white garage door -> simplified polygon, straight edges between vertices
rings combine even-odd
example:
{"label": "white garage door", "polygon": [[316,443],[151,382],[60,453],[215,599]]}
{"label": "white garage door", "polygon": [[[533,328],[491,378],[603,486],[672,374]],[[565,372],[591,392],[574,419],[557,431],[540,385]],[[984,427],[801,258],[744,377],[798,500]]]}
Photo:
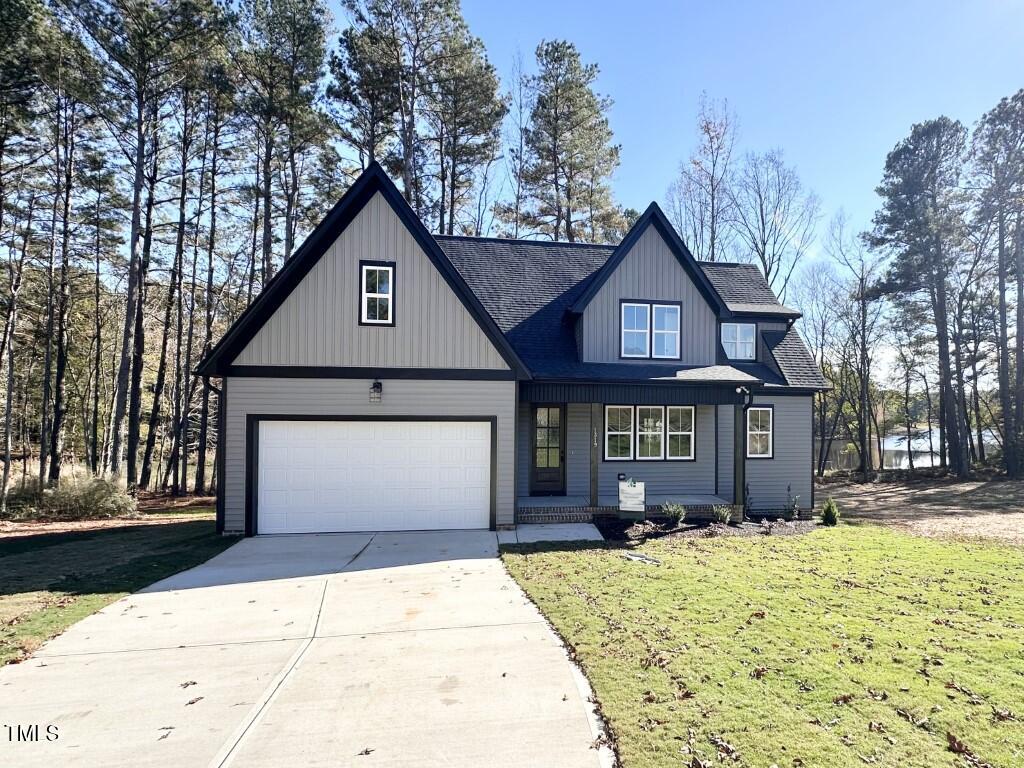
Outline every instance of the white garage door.
{"label": "white garage door", "polygon": [[490,506],[490,423],[484,422],[408,421],[290,421],[266,420],[259,422],[257,509],[257,533],[285,533],[489,528]]}

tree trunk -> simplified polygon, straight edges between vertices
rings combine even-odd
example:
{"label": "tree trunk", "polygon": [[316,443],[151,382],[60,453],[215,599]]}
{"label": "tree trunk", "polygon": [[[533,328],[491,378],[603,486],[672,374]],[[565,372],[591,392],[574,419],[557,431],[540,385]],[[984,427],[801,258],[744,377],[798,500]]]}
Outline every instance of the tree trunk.
{"label": "tree trunk", "polygon": [[[213,127],[213,143],[211,157],[210,182],[210,218],[207,248],[207,271],[206,278],[203,353],[204,358],[209,354],[212,348],[214,309],[214,261],[216,237],[217,197],[217,171],[220,127],[219,113],[215,113]],[[206,492],[206,458],[208,438],[210,397],[209,378],[204,378],[202,395],[198,441],[198,450],[194,491],[197,495]]]}
{"label": "tree trunk", "polygon": [[273,150],[273,144],[272,129],[269,123],[265,126],[263,165],[262,172],[262,203],[263,209],[262,232],[262,285],[266,286],[268,280],[273,276],[274,268],[272,253],[272,218],[271,195],[271,162]]}
{"label": "tree trunk", "polygon": [[1016,360],[1014,423],[1014,451],[1015,461],[1011,477],[1018,478],[1024,477],[1024,224],[1022,210],[1017,210],[1015,227],[1015,270],[1017,303],[1016,308],[1016,337],[1015,362]]}
{"label": "tree trunk", "polygon": [[145,218],[145,231],[141,258],[138,271],[138,292],[134,330],[128,418],[127,453],[127,483],[129,490],[134,490],[138,480],[137,468],[140,433],[142,386],[145,346],[145,329],[144,320],[147,292],[146,283],[151,255],[153,238],[153,216],[155,205],[155,187],[157,179],[159,147],[154,135],[151,173],[148,184]]}
{"label": "tree trunk", "polygon": [[933,308],[936,324],[940,376],[942,385],[941,390],[943,425],[945,433],[945,441],[949,449],[949,461],[952,472],[959,477],[963,477],[970,473],[966,455],[966,447],[962,438],[961,429],[962,419],[959,412],[958,401],[953,381],[947,307],[947,292],[945,275],[934,274]]}
{"label": "tree trunk", "polygon": [[120,476],[121,470],[123,432],[128,400],[128,393],[136,315],[136,305],[142,282],[139,276],[142,192],[145,183],[146,143],[147,136],[145,92],[141,86],[136,89],[135,119],[136,149],[133,161],[134,169],[131,221],[129,243],[129,268],[124,325],[121,342],[120,360],[118,365],[110,429],[110,471],[116,477]]}
{"label": "tree trunk", "polygon": [[101,231],[100,226],[101,204],[101,194],[97,193],[95,214],[96,218],[96,225],[94,251],[94,333],[95,355],[93,361],[93,373],[95,384],[93,392],[91,431],[91,470],[94,476],[100,475],[101,465],[99,446],[100,418],[99,414],[101,374],[102,336],[102,325],[100,317],[101,282]]}

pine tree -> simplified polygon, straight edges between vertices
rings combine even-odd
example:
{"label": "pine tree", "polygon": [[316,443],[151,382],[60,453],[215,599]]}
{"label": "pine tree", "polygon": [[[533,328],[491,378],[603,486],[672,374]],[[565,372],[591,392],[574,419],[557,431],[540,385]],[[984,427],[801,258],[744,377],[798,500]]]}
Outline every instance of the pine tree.
{"label": "pine tree", "polygon": [[592,88],[599,72],[596,64],[583,64],[575,45],[565,41],[548,41],[540,44],[536,51],[538,73],[528,78],[535,99],[525,140],[530,154],[523,173],[530,206],[524,217],[526,228],[554,240],[564,239],[573,242],[589,234],[602,229],[604,220],[613,208],[608,187],[611,175],[618,164],[619,147],[614,145],[607,115],[612,100],[596,93]]}

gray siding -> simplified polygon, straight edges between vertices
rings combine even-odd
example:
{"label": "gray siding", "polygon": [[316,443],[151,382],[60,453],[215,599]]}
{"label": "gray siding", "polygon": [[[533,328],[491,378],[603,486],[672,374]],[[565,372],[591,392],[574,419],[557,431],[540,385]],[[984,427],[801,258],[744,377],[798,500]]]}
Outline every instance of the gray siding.
{"label": "gray siding", "polygon": [[582,326],[580,342],[581,359],[588,362],[618,361],[620,352],[620,299],[681,301],[681,363],[688,365],[710,365],[716,362],[717,317],[655,228],[649,227],[591,301],[579,322]]}
{"label": "gray siding", "polygon": [[583,403],[569,403],[567,407],[567,426],[566,475],[567,495],[590,497],[590,429],[590,405]]}
{"label": "gray siding", "polygon": [[[508,369],[507,364],[383,197],[379,193],[373,197],[236,358],[235,365],[347,366]],[[395,327],[359,326],[359,260],[395,261]]]}
{"label": "gray siding", "polygon": [[715,488],[715,447],[714,406],[696,406],[696,459],[692,461],[603,461],[603,454],[599,464],[598,479],[600,496],[618,496],[618,482],[617,477],[620,472],[636,480],[645,482],[648,496],[659,496],[677,494],[713,495]]}
{"label": "gray siding", "polygon": [[717,443],[718,457],[718,491],[717,495],[729,501],[734,500],[734,477],[733,473],[734,463],[734,421],[735,405],[720,405],[716,407],[718,414],[718,439]]}
{"label": "gray siding", "polygon": [[805,510],[811,503],[812,463],[811,451],[812,433],[812,396],[758,396],[754,399],[754,405],[774,405],[774,459],[746,459],[746,476],[750,489],[750,502],[754,510],[762,509],[779,510],[785,506],[787,499],[787,486],[791,486],[791,494],[800,497],[799,504]]}
{"label": "gray siding", "polygon": [[515,381],[384,380],[383,402],[371,404],[367,399],[371,380],[339,379],[289,379],[232,377],[229,383],[226,433],[225,500],[225,533],[240,533],[244,531],[246,447],[246,414],[345,415],[435,416],[497,416],[496,521],[498,525],[514,524],[514,494],[513,483],[514,457]]}
{"label": "gray siding", "polygon": [[[566,495],[590,497],[590,405],[583,403],[569,403],[566,407],[567,414],[566,431]],[[530,490],[532,407],[530,403],[520,403],[517,418],[517,448],[516,487],[518,496],[530,496]]]}

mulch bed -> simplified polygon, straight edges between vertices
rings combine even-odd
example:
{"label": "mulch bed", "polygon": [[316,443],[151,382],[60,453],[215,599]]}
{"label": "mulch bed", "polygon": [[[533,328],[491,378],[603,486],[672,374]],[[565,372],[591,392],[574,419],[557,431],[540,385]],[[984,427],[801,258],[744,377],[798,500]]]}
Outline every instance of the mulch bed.
{"label": "mulch bed", "polygon": [[797,535],[807,533],[815,529],[818,524],[816,520],[798,520],[790,522],[779,520],[751,521],[730,525],[714,522],[684,523],[676,526],[666,520],[652,519],[640,521],[621,520],[610,516],[596,516],[593,522],[606,540],[633,543],[641,543],[648,540],[666,538],[698,538]]}

